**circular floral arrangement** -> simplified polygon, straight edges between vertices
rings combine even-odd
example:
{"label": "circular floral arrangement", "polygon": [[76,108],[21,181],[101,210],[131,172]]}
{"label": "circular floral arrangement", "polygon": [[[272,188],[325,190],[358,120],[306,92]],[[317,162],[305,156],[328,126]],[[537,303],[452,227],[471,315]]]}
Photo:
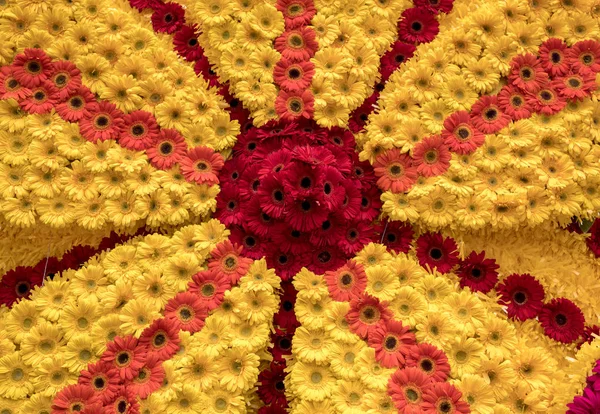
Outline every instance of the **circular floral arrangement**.
{"label": "circular floral arrangement", "polygon": [[594,1],[462,0],[196,0],[0,1],[0,320],[0,414],[298,413],[583,414],[600,412],[600,218],[600,105],[600,8]]}

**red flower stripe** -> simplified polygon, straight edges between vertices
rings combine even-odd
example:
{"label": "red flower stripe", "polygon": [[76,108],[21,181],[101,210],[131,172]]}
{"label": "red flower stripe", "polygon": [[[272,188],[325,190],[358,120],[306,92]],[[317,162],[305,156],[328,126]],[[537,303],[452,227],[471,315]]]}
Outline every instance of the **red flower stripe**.
{"label": "red flower stripe", "polygon": [[[600,404],[600,359],[595,364],[591,375],[587,377],[586,386],[581,395],[575,396],[573,402],[567,404],[568,409],[565,414],[579,414],[596,413]],[[597,326],[595,326],[595,334],[598,335],[599,331]]]}
{"label": "red flower stripe", "polygon": [[139,110],[126,114],[117,109],[115,105],[107,101],[97,100],[89,89],[81,83],[80,71],[70,61],[52,61],[41,49],[26,49],[23,53],[16,56],[12,65],[0,68],[0,99],[14,98],[25,111],[34,114],[47,113],[54,108],[61,117],[68,122],[78,123],[82,136],[92,143],[112,139],[125,148],[140,151],[145,151],[151,164],[157,169],[169,169],[178,163],[187,181],[200,184],[205,183],[210,185],[219,183],[217,175],[223,165],[223,157],[208,147],[197,147],[189,150],[182,135],[174,129],[160,129],[152,113]]}
{"label": "red flower stripe", "polygon": [[[593,40],[580,41],[569,47],[561,39],[551,38],[544,42],[538,50],[538,55],[528,54],[513,58],[507,84],[495,95],[484,95],[473,105],[470,111],[458,111],[445,118],[442,134],[426,138],[413,149],[412,155],[407,156],[393,149],[378,156],[374,164],[379,187],[384,191],[390,190],[396,193],[407,191],[416,181],[418,175],[429,177],[441,175],[448,169],[452,152],[459,154],[469,154],[485,143],[485,135],[496,133],[512,121],[527,118],[534,114],[552,115],[562,110],[568,102],[589,97],[595,88],[595,76],[600,70],[600,42]],[[417,18],[418,13],[411,12],[410,16],[405,16],[405,22]]]}
{"label": "red flower stripe", "polygon": [[[181,292],[166,303],[164,317],[157,319],[141,333],[139,338],[130,335],[122,337],[118,336],[107,344],[107,349],[96,363],[91,364],[81,373],[77,384],[68,386],[60,391],[53,400],[53,412],[138,412],[139,405],[138,397],[145,398],[161,387],[165,374],[162,363],[172,357],[179,349],[179,332],[184,331],[194,333],[201,330],[208,315],[222,303],[225,291],[237,284],[239,280],[247,271],[252,260],[239,256],[242,249],[226,240],[215,247],[208,262],[208,269],[199,272],[193,276],[187,291]],[[78,410],[73,409],[73,405],[78,405]]]}
{"label": "red flower stripe", "polygon": [[144,229],[140,229],[134,235],[122,235],[112,232],[110,236],[103,239],[97,249],[91,246],[83,245],[74,246],[60,258],[54,257],[45,258],[41,260],[34,266],[19,266],[9,271],[0,278],[0,305],[4,305],[10,308],[16,303],[21,300],[29,298],[32,290],[37,286],[41,285],[46,278],[52,279],[55,274],[70,269],[76,269],[83,265],[89,258],[100,252],[113,247],[117,244],[122,243],[135,236],[145,234]]}

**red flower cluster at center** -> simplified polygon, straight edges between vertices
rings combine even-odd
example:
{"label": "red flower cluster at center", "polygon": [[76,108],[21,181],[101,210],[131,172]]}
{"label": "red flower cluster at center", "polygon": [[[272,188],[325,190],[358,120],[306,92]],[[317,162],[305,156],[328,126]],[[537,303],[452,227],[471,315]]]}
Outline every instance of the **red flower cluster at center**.
{"label": "red flower cluster at center", "polygon": [[275,125],[250,130],[240,137],[234,149],[234,156],[225,165],[220,175],[222,190],[218,197],[216,217],[232,230],[232,240],[244,246],[244,254],[253,258],[266,256],[268,264],[284,278],[290,278],[303,267],[319,273],[339,267],[376,235],[371,222],[378,216],[378,210],[381,205],[372,170],[368,163],[359,162],[354,150],[355,142],[351,132],[338,129],[329,130],[315,127],[310,123],[301,125],[293,124]]}

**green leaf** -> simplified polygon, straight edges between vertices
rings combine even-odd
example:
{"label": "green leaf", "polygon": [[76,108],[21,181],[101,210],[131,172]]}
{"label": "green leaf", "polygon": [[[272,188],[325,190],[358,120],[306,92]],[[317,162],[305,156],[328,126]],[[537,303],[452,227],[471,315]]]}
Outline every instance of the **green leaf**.
{"label": "green leaf", "polygon": [[593,225],[594,221],[590,221],[585,219],[583,219],[579,226],[581,230],[583,233],[587,233]]}

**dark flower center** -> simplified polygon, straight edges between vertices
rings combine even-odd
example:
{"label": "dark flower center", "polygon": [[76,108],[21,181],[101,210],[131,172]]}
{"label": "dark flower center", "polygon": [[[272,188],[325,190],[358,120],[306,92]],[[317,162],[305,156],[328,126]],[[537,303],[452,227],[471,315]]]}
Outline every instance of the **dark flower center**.
{"label": "dark flower center", "polygon": [[166,15],[165,13],[164,20],[167,24],[168,23],[172,22],[174,19],[174,17],[169,13],[167,13]]}
{"label": "dark flower center", "polygon": [[460,127],[459,129],[458,127],[458,134],[459,138],[464,139],[465,139],[469,138],[470,134],[470,130],[468,128],[464,127]]}
{"label": "dark flower center", "polygon": [[396,349],[398,342],[396,337],[392,336],[388,336],[385,340],[384,347],[385,345],[386,350],[390,351],[394,351]]}
{"label": "dark flower center", "polygon": [[550,101],[553,97],[553,95],[550,91],[546,90],[540,92],[540,96],[542,100],[546,101]]}
{"label": "dark flower center", "polygon": [[117,360],[118,364],[123,365],[128,364],[130,359],[130,356],[128,352],[122,352],[117,355]]}
{"label": "dark flower center", "polygon": [[117,405],[117,411],[120,413],[125,413],[127,410],[127,402],[123,400],[120,400]]}
{"label": "dark flower center", "polygon": [[132,135],[139,136],[143,135],[145,131],[145,129],[142,125],[138,124],[134,125],[131,130],[132,134]]}
{"label": "dark flower center", "polygon": [[519,107],[523,105],[523,101],[521,97],[517,95],[518,96],[513,96],[511,99],[511,105],[514,107]]}
{"label": "dark flower center", "polygon": [[584,54],[581,58],[582,62],[587,65],[591,64],[593,60],[593,56],[590,54]]}
{"label": "dark flower center", "polygon": [[29,291],[30,290],[30,286],[29,282],[25,281],[22,281],[17,284],[15,289],[18,296],[22,296],[26,295]]}
{"label": "dark flower center", "polygon": [[474,279],[478,279],[482,277],[483,275],[481,269],[477,268],[473,268],[470,273],[472,278]]}
{"label": "dark flower center", "polygon": [[349,286],[352,284],[353,280],[352,276],[350,273],[346,273],[341,276],[340,280],[343,286]]}
{"label": "dark flower center", "polygon": [[161,333],[156,334],[153,341],[154,346],[159,347],[165,344],[166,340],[166,338],[165,334]]}
{"label": "dark flower center", "polygon": [[568,320],[566,316],[563,314],[557,314],[555,317],[555,319],[556,323],[560,326],[562,326],[566,325]]}
{"label": "dark flower center", "polygon": [[576,78],[570,78],[568,81],[569,86],[573,88],[578,88],[581,86],[581,82]]}
{"label": "dark flower center", "polygon": [[557,51],[552,51],[550,55],[551,61],[555,64],[556,64],[560,63],[562,59],[562,55]]}
{"label": "dark flower center", "polygon": [[36,91],[34,95],[34,99],[38,101],[42,101],[45,100],[46,96],[45,92],[41,91]]}
{"label": "dark flower center", "polygon": [[294,113],[300,113],[302,110],[302,102],[295,98],[292,98],[289,102],[288,106],[289,106],[290,111]]}
{"label": "dark flower center", "polygon": [[70,106],[73,108],[80,108],[82,105],[83,107],[83,100],[79,97],[77,96],[70,99]]}
{"label": "dark flower center", "polygon": [[329,262],[331,259],[331,255],[329,252],[325,251],[321,252],[317,255],[319,262],[324,264]]}
{"label": "dark flower center", "polygon": [[187,321],[192,318],[192,312],[189,308],[185,307],[179,311],[179,314],[182,320]]}
{"label": "dark flower center", "polygon": [[9,89],[14,89],[18,87],[19,85],[19,84],[16,80],[11,78],[11,79],[8,80],[7,85]]}
{"label": "dark flower center", "polygon": [[95,123],[97,127],[103,128],[107,127],[109,124],[109,119],[107,116],[103,115],[100,115],[96,117]]}
{"label": "dark flower center", "polygon": [[487,121],[494,121],[498,116],[498,112],[497,110],[493,108],[488,108],[484,113],[484,115]]}
{"label": "dark flower center", "polygon": [[514,293],[513,298],[514,302],[515,302],[520,305],[523,305],[527,300],[527,296],[525,293],[525,292],[520,291]]}
{"label": "dark flower center", "polygon": [[41,71],[42,67],[41,66],[38,62],[34,61],[31,61],[27,63],[27,69],[30,73],[35,74],[36,74]]}
{"label": "dark flower center", "polygon": [[289,69],[288,73],[288,77],[291,79],[297,79],[301,77],[301,71],[297,68],[294,67],[294,68]]}
{"label": "dark flower center", "polygon": [[173,151],[173,145],[169,142],[164,142],[160,144],[159,151],[160,151],[162,155],[166,156],[171,154]]}
{"label": "dark flower center", "polygon": [[423,25],[422,23],[418,21],[415,21],[411,23],[411,29],[415,32],[419,32],[423,29]]}
{"label": "dark flower center", "polygon": [[521,69],[521,77],[524,79],[529,80],[532,76],[532,72],[531,68],[527,67]]}
{"label": "dark flower center", "polygon": [[435,260],[439,260],[443,257],[443,253],[441,249],[437,248],[432,248],[429,253],[430,257]]}
{"label": "dark flower center", "polygon": [[67,76],[63,74],[60,74],[55,77],[55,84],[59,86],[64,85],[67,83]]}
{"label": "dark flower center", "polygon": [[94,386],[94,387],[97,391],[102,390],[105,386],[106,384],[104,378],[100,377],[96,377],[93,382]]}
{"label": "dark flower center", "polygon": [[420,366],[423,371],[428,372],[432,371],[434,366],[432,361],[428,359],[424,359],[420,362]]}

